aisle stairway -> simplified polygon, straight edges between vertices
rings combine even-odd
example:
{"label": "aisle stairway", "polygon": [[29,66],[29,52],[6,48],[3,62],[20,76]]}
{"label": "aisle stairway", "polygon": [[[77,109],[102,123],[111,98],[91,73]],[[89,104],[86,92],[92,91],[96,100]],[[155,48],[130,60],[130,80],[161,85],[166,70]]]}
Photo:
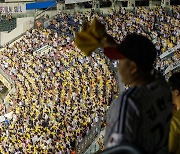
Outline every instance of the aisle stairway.
{"label": "aisle stairway", "polygon": [[95,139],[93,143],[92,143],[84,154],[93,154],[100,150],[100,147],[98,143],[98,139],[101,138],[102,143],[103,141],[102,135],[103,137],[105,134],[105,129],[103,129],[100,133]]}

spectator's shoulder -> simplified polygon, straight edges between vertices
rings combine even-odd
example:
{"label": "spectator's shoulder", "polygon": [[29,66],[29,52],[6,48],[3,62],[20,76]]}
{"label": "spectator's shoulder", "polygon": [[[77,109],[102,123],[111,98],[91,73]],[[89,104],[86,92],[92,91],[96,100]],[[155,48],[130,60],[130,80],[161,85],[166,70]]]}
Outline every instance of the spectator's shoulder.
{"label": "spectator's shoulder", "polygon": [[143,92],[142,88],[136,87],[132,87],[128,89],[123,93],[122,98],[122,99],[127,101],[130,100],[135,100],[135,98],[137,98],[141,96],[141,92]]}
{"label": "spectator's shoulder", "polygon": [[178,111],[173,112],[173,116],[171,122],[171,131],[173,131],[173,132],[178,134],[179,136],[180,134],[180,110]]}
{"label": "spectator's shoulder", "polygon": [[179,122],[179,126],[180,124],[180,110],[178,111],[173,112],[173,119],[177,119]]}

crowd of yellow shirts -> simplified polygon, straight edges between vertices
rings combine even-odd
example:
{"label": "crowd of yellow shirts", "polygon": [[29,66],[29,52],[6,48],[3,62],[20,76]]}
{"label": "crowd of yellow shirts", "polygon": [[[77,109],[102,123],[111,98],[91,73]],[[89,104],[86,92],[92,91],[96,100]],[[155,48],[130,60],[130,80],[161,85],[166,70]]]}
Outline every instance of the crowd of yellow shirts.
{"label": "crowd of yellow shirts", "polygon": [[[15,81],[16,92],[13,96],[14,105],[13,109],[15,118],[13,118],[8,127],[8,132],[6,131],[7,127],[1,124],[0,131],[0,153],[15,152],[17,151],[29,153],[41,153],[66,152],[68,148],[71,152],[71,144],[75,141],[80,142],[82,135],[90,124],[92,128],[95,123],[95,118],[101,120],[105,113],[105,109],[112,99],[111,96],[117,93],[117,84],[114,72],[110,67],[109,62],[104,58],[100,57],[100,54],[94,54],[94,57],[85,57],[74,45],[72,41],[67,48],[62,48],[52,49],[42,55],[38,53],[30,53],[26,51],[22,51],[23,46],[18,41],[14,45],[5,47],[1,52],[5,59],[1,59],[1,63],[8,63],[8,67],[3,69],[9,74],[10,74]],[[35,33],[44,31],[42,28],[33,32]],[[15,68],[15,72],[12,74],[12,68]],[[48,122],[46,126],[44,126],[44,122]],[[57,65],[59,61],[61,65]],[[90,121],[88,121],[88,117],[90,117]],[[115,87],[112,90],[111,86]]]}
{"label": "crowd of yellow shirts", "polygon": [[[55,153],[60,152],[64,153],[72,150],[73,141],[80,142],[87,128],[93,127],[96,119],[100,120],[104,117],[105,111],[113,98],[117,94],[118,90],[117,83],[114,72],[111,67],[110,63],[105,57],[98,53],[94,53],[92,57],[87,58],[75,47],[73,42],[68,43],[64,48],[59,45],[43,54],[37,53],[31,49],[36,48],[42,43],[52,46],[54,42],[60,43],[65,40],[64,36],[54,37],[57,34],[48,29],[34,29],[28,32],[20,40],[12,45],[8,45],[0,52],[5,58],[1,58],[1,68],[15,80],[16,92],[10,99],[14,102],[12,109],[14,113],[13,118],[8,127],[1,124],[0,131],[0,153],[14,153],[18,151],[28,153]],[[143,15],[147,20],[140,18],[135,18],[132,13],[122,14],[102,17],[95,14],[100,19],[104,18],[107,28],[107,32],[113,36],[119,43],[128,32],[136,32],[140,29],[139,33],[142,33],[147,36],[151,35],[155,38],[155,43],[163,42],[161,45],[163,51],[175,46],[179,37],[173,37],[167,38],[162,35],[159,40],[155,31],[150,34],[143,32],[137,23],[142,21],[142,25],[150,25],[151,27],[152,22],[149,14],[151,10],[144,8],[138,8],[137,16]],[[166,34],[171,30],[178,28],[179,21],[174,18],[168,23],[160,23],[163,25],[161,30]],[[74,16],[75,19],[83,19],[79,14]],[[160,8],[157,8],[154,13],[159,13]],[[136,22],[132,23],[133,19]]]}

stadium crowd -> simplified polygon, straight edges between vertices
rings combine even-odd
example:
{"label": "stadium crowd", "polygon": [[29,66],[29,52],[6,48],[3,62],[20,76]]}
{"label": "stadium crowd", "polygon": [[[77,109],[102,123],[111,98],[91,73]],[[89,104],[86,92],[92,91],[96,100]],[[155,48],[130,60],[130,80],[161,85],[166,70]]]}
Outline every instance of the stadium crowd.
{"label": "stadium crowd", "polygon": [[[101,22],[106,24],[107,32],[111,35],[119,42],[130,32],[135,32],[143,34],[151,39],[155,44],[159,55],[180,43],[180,29],[179,24],[180,15],[174,12],[171,16],[167,14],[163,8],[158,7],[153,10],[145,8],[137,8],[134,12],[123,9],[106,15],[99,13],[86,12],[85,14],[79,13],[73,16],[59,12],[53,20],[49,23],[48,27],[29,30],[17,41],[12,44],[7,44],[0,53],[1,57],[1,68],[15,80],[16,92],[9,101],[13,101],[13,110],[14,112],[12,120],[5,124],[3,123],[0,124],[0,153],[16,153],[20,152],[33,153],[73,153],[75,146],[75,142],[80,143],[84,135],[88,134],[88,130],[99,121],[104,121],[105,112],[113,98],[118,92],[117,82],[115,73],[111,67],[111,62],[98,52],[94,53],[91,57],[85,57],[75,46],[73,41],[74,35],[82,24],[84,20],[91,20],[96,16]],[[158,58],[156,67],[164,73],[167,66],[167,61],[162,61]],[[50,47],[45,53],[41,53],[37,50],[46,45]],[[171,64],[173,60],[168,60]],[[174,9],[179,11],[179,8]]]}
{"label": "stadium crowd", "polygon": [[[1,124],[1,135],[0,142],[2,143],[0,149],[2,153],[7,152],[15,153],[18,152],[25,152],[58,153],[56,152],[69,153],[74,149],[75,141],[80,142],[84,136],[93,125],[104,118],[105,110],[112,100],[112,96],[117,93],[117,85],[114,73],[110,67],[110,65],[106,59],[97,54],[90,58],[85,57],[73,44],[66,41],[63,48],[59,42],[63,42],[63,38],[58,37],[56,33],[48,29],[33,29],[32,31],[28,31],[20,40],[11,45],[7,45],[1,53],[1,68],[14,79],[16,84],[16,92],[14,96],[14,110],[13,120],[7,125]],[[54,47],[43,54],[32,49],[37,49],[43,46],[45,44]]]}
{"label": "stadium crowd", "polygon": [[6,14],[4,15],[0,15],[0,21],[7,20],[11,20],[12,19],[12,15],[10,14]]}

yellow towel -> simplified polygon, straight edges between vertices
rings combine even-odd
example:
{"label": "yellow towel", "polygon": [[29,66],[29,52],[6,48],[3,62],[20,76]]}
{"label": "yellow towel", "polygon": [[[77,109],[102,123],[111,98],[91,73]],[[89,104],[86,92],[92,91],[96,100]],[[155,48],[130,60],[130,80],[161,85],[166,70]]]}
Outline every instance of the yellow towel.
{"label": "yellow towel", "polygon": [[107,38],[106,37],[107,35],[105,31],[105,26],[99,22],[95,17],[93,21],[91,24],[89,22],[85,22],[83,23],[83,27],[81,31],[77,33],[76,34],[75,39],[75,43],[78,48],[83,52],[84,52],[85,55],[90,56],[94,50],[101,46],[103,47],[104,46],[103,42],[105,42]]}

